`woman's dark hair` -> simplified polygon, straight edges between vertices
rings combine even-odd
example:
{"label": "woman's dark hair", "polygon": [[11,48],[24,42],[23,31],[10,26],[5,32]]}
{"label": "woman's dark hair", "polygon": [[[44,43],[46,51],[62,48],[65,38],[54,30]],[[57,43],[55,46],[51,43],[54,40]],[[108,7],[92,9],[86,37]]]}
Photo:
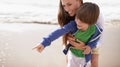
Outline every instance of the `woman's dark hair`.
{"label": "woman's dark hair", "polygon": [[[75,16],[72,17],[70,16],[69,15],[64,9],[62,5],[62,4],[61,0],[60,1],[59,5],[58,18],[58,24],[62,27],[66,24],[70,22],[70,21],[75,19]],[[67,43],[67,35],[69,34],[65,34],[63,37],[63,44],[66,45]],[[83,4],[83,0],[78,0],[82,3],[80,4]]]}

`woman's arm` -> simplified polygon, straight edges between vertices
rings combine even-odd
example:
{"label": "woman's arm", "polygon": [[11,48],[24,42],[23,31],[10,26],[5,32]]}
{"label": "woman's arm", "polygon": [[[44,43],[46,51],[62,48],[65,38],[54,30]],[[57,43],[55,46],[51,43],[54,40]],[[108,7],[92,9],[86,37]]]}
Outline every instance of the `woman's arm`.
{"label": "woman's arm", "polygon": [[97,43],[99,40],[102,34],[103,29],[102,29],[96,25],[96,31],[87,43],[86,45],[90,46],[91,48],[91,49],[95,47],[97,44]]}
{"label": "woman's arm", "polygon": [[[104,29],[104,25],[103,27],[104,23],[104,18],[102,13],[100,12],[98,19],[96,24],[97,30],[93,36],[92,36],[90,40],[94,39],[96,37],[100,34],[100,37],[96,38],[97,39],[91,42],[90,41],[87,43],[89,47],[90,46],[92,48],[96,46],[97,44],[97,42],[102,38],[100,38]],[[98,31],[99,31],[99,32],[98,33]],[[100,33],[100,31],[101,31],[101,32]]]}
{"label": "woman's arm", "polygon": [[[100,38],[102,33],[102,29],[98,27],[96,27],[96,31],[92,37],[91,37],[89,41],[86,45],[90,47],[91,49],[95,47],[96,46],[98,41],[99,41]],[[86,44],[80,41],[80,43],[76,43],[75,40],[75,39],[72,35],[68,34],[70,35],[67,37],[70,44],[75,47],[75,48],[84,50],[86,48],[83,48],[85,45]]]}

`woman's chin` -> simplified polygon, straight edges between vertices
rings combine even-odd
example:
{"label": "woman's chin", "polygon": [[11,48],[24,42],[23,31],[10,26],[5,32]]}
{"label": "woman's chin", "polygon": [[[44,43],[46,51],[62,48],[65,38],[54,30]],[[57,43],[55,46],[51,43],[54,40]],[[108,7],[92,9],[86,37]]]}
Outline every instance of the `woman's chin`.
{"label": "woman's chin", "polygon": [[73,14],[68,14],[72,17],[75,15]]}

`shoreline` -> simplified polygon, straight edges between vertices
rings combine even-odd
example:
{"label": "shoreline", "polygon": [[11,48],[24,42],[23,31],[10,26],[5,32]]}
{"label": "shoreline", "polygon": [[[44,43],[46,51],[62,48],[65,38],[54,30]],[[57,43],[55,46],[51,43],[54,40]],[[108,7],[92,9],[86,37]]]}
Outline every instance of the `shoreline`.
{"label": "shoreline", "polygon": [[[8,20],[6,21],[1,21],[1,23],[9,23],[7,24],[12,23],[26,23],[31,24],[31,23],[35,24],[33,23],[38,24],[45,24],[58,25],[57,20],[53,21],[29,21],[25,20],[27,21],[23,20],[25,21],[19,20],[14,20],[16,21]],[[120,19],[112,19],[114,20],[105,21],[105,24],[114,24],[112,25],[119,24],[120,26]]]}

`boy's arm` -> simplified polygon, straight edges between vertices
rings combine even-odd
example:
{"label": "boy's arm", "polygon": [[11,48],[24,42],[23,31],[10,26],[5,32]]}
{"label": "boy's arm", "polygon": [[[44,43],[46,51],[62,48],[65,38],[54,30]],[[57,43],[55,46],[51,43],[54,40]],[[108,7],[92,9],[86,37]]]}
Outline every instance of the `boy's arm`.
{"label": "boy's arm", "polygon": [[91,49],[95,47],[97,44],[97,43],[99,40],[102,34],[103,29],[100,28],[96,26],[96,31],[90,39],[88,43],[87,42],[88,47],[89,45]]}
{"label": "boy's arm", "polygon": [[63,35],[73,30],[74,28],[73,29],[75,22],[71,22],[65,25],[61,28],[58,29],[54,31],[46,37],[44,37],[41,43],[44,47],[48,46],[52,43],[51,42]]}

